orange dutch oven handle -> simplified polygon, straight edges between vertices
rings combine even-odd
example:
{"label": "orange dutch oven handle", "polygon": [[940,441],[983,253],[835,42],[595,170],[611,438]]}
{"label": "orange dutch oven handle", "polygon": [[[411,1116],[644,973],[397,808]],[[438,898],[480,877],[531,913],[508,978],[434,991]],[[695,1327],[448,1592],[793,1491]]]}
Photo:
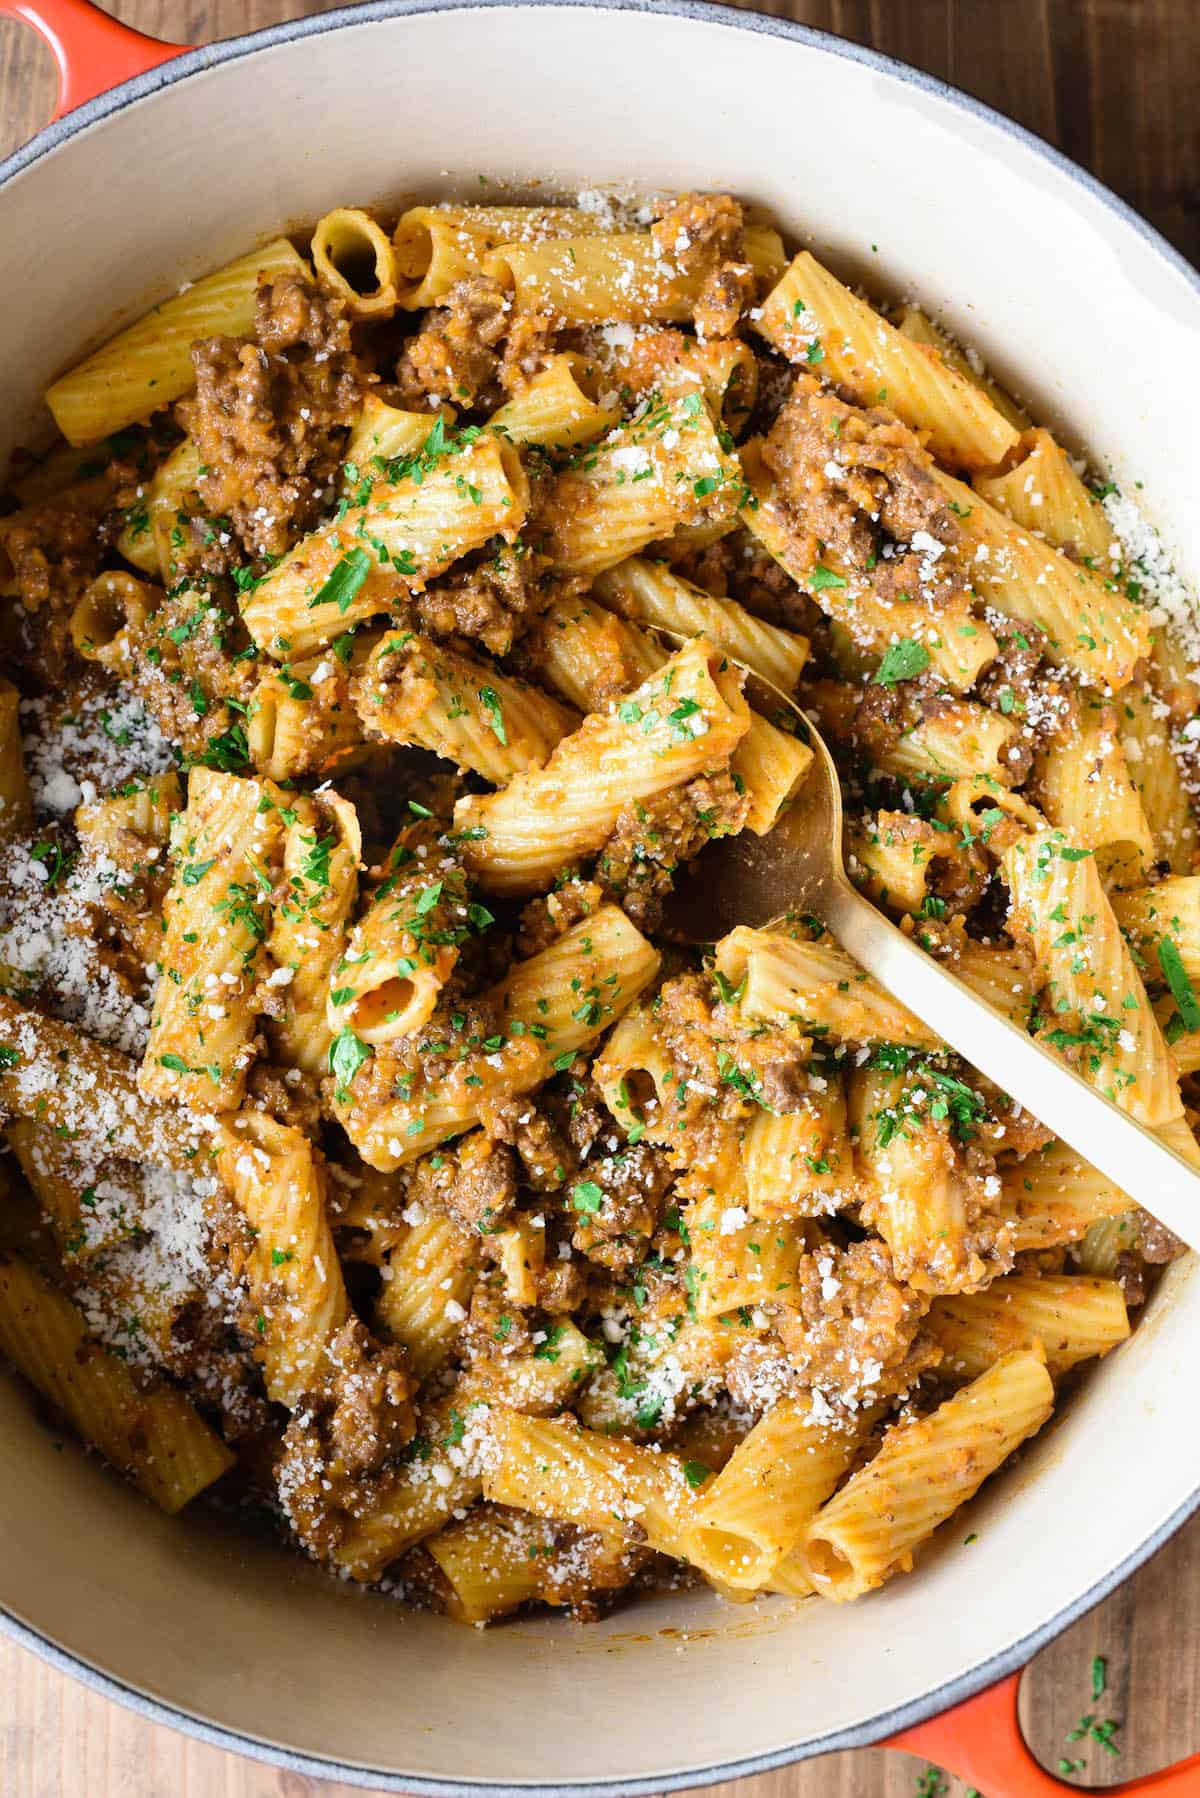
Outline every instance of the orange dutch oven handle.
{"label": "orange dutch oven handle", "polygon": [[[922,1757],[959,1776],[989,1798],[1062,1798],[1062,1793],[1075,1790],[1046,1772],[1028,1751],[1019,1726],[1018,1705],[1019,1673],[931,1720],[896,1735],[884,1744]],[[164,43],[124,25],[85,0],[0,0],[0,14],[17,18],[33,26],[48,43],[60,74],[55,119],[124,81],[169,61],[191,46]],[[1200,1754],[1174,1767],[1107,1791],[1111,1798],[1136,1793],[1163,1798],[1196,1798],[1200,1790]]]}
{"label": "orange dutch oven handle", "polygon": [[55,119],[127,80],[168,61],[192,46],[166,43],[130,28],[85,0],[0,0],[0,13],[24,21],[36,29],[50,47],[58,69],[59,87]]}
{"label": "orange dutch oven handle", "polygon": [[[986,1798],[1057,1798],[1081,1788],[1065,1783],[1043,1769],[1025,1744],[1018,1716],[1018,1696],[1021,1674],[1019,1670],[981,1693],[926,1722],[893,1736],[881,1745],[904,1750],[957,1775]],[[1173,1767],[1104,1790],[1104,1798],[1118,1798],[1135,1793],[1158,1798],[1196,1798],[1200,1791],[1200,1757],[1199,1753]]]}

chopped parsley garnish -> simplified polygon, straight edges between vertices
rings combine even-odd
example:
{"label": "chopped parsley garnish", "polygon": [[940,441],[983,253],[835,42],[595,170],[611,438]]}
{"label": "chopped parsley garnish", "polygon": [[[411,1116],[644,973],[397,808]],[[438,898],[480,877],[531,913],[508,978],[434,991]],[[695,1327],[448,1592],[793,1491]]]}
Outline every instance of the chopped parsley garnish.
{"label": "chopped parsley garnish", "polygon": [[820,563],[816,563],[808,578],[808,584],[814,593],[829,590],[845,589],[848,585],[846,578]]}
{"label": "chopped parsley garnish", "polygon": [[678,742],[685,742],[693,740],[702,733],[701,727],[703,723],[700,704],[692,698],[682,698],[668,715],[667,720],[672,740]]}
{"label": "chopped parsley garnish", "polygon": [[758,1076],[748,1073],[737,1064],[733,1057],[723,1050],[719,1050],[717,1055],[718,1069],[722,1084],[729,1086],[744,1097],[768,1111],[772,1109],[762,1095],[761,1082]]}
{"label": "chopped parsley garnish", "polygon": [[372,566],[371,557],[362,548],[355,548],[342,556],[310,604],[308,610],[323,604],[335,604],[340,614],[346,612],[366,580]]}
{"label": "chopped parsley garnish", "polygon": [[422,484],[425,474],[432,471],[449,447],[446,435],[444,419],[439,415],[419,451],[390,459],[386,465],[386,474],[392,483],[411,477],[418,485]]}
{"label": "chopped parsley garnish", "polygon": [[306,846],[298,871],[300,878],[312,885],[323,889],[331,886],[330,857],[337,838],[332,831],[324,835],[301,836],[301,841]]}
{"label": "chopped parsley garnish", "polygon": [[974,1088],[929,1058],[901,1045],[880,1043],[871,1054],[869,1065],[893,1073],[903,1073],[911,1077],[911,1082],[897,1105],[880,1111],[875,1118],[878,1145],[883,1148],[898,1135],[904,1136],[906,1123],[918,1124],[926,1117],[939,1121],[948,1120],[952,1136],[960,1143],[970,1143],[978,1133],[978,1125],[987,1117],[987,1103]]}
{"label": "chopped parsley garnish", "polygon": [[557,1346],[564,1333],[565,1326],[560,1324],[552,1327],[546,1334],[545,1341],[535,1348],[534,1359],[552,1363],[557,1362],[561,1352]]}
{"label": "chopped parsley garnish", "polygon": [[210,738],[203,752],[193,760],[193,764],[225,772],[239,772],[247,768],[251,760],[245,729],[240,723],[235,723],[229,729]]}
{"label": "chopped parsley garnish", "polygon": [[904,638],[889,646],[874,677],[875,684],[890,686],[921,674],[929,665],[930,659],[928,649],[914,639]]}
{"label": "chopped parsley garnish", "polygon": [[500,698],[492,686],[486,686],[479,690],[478,697],[487,715],[487,723],[501,745],[507,746],[507,737]]}
{"label": "chopped parsley garnish", "polygon": [[358,1037],[352,1029],[345,1028],[335,1037],[329,1050],[329,1065],[337,1083],[337,1096],[340,1101],[347,1096],[349,1087],[362,1064],[372,1055],[372,1049]]}
{"label": "chopped parsley garnish", "polygon": [[43,865],[47,869],[46,888],[50,891],[69,874],[75,859],[65,854],[61,845],[47,841],[35,844],[30,851],[31,858]]}
{"label": "chopped parsley garnish", "polygon": [[1200,1007],[1177,944],[1171,936],[1163,936],[1157,944],[1157,958],[1163,975],[1167,982],[1185,1030],[1192,1031],[1200,1029]]}

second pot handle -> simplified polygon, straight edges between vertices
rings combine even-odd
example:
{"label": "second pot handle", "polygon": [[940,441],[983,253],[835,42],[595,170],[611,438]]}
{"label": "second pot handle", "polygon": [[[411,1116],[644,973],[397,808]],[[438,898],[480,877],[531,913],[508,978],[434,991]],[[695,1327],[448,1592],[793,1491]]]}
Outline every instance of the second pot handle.
{"label": "second pot handle", "polygon": [[173,58],[192,46],[163,43],[119,22],[87,0],[0,0],[0,15],[12,16],[32,26],[49,45],[58,68],[59,94],[53,118],[57,118],[127,80]]}
{"label": "second pot handle", "polygon": [[[1021,1676],[1019,1671],[976,1696],[931,1719],[889,1739],[882,1745],[918,1755],[954,1774],[990,1798],[1064,1798],[1064,1794],[1081,1789],[1061,1781],[1041,1767],[1025,1743],[1018,1716],[1018,1694]],[[1200,1788],[1200,1757],[1200,1753],[1174,1766],[1105,1790],[1105,1798],[1141,1793],[1147,1798],[1195,1798]]]}

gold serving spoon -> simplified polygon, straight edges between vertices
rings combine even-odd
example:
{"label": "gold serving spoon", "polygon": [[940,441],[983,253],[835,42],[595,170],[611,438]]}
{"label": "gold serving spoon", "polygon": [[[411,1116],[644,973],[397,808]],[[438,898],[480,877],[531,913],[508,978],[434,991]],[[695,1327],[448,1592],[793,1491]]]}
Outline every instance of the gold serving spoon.
{"label": "gold serving spoon", "polygon": [[[1200,1249],[1200,1174],[1155,1135],[1112,1104],[1026,1031],[996,1012],[945,967],[890,922],[848,879],[842,857],[843,823],[841,789],[833,759],[816,726],[795,702],[754,670],[728,656],[752,682],[769,687],[774,697],[794,714],[814,756],[800,791],[765,837],[746,832],[716,841],[704,850],[691,878],[680,882],[664,911],[664,930],[683,942],[712,943],[738,924],[762,929],[790,913],[813,914],[868,973],[953,1049],[1193,1249]],[[684,640],[669,632],[660,633],[674,644]]]}

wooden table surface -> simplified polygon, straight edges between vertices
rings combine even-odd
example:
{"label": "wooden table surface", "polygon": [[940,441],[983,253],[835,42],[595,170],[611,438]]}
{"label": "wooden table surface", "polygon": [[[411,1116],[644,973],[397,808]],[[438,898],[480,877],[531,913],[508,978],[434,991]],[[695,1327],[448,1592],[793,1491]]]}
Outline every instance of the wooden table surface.
{"label": "wooden table surface", "polygon": [[[872,45],[965,88],[1058,144],[1132,202],[1194,261],[1200,263],[1200,133],[1194,99],[1200,72],[1200,9],[1194,0],[765,0],[757,9],[795,18]],[[1106,1656],[1109,1685],[1102,1709],[1121,1723],[1119,1758],[1091,1747],[1080,1781],[1101,1786],[1142,1774],[1200,1747],[1200,1515],[1123,1588],[1041,1654],[1025,1676],[1022,1700],[1027,1737],[1047,1767],[1085,1750],[1063,1740],[1082,1711],[1090,1710],[1092,1657]],[[319,1784],[199,1745],[97,1698],[0,1638],[0,1793],[5,1798],[350,1798],[351,1787]],[[833,1756],[779,1773],[714,1789],[719,1798],[898,1798],[940,1790],[921,1762],[874,1750]],[[197,43],[328,9],[327,0],[110,0],[109,9],[147,33]],[[54,90],[51,59],[30,32],[0,19],[0,155],[23,141],[50,114]],[[1136,1461],[1136,1447],[1114,1421],[1114,1476]],[[962,1789],[950,1779],[947,1798],[957,1798]]]}

